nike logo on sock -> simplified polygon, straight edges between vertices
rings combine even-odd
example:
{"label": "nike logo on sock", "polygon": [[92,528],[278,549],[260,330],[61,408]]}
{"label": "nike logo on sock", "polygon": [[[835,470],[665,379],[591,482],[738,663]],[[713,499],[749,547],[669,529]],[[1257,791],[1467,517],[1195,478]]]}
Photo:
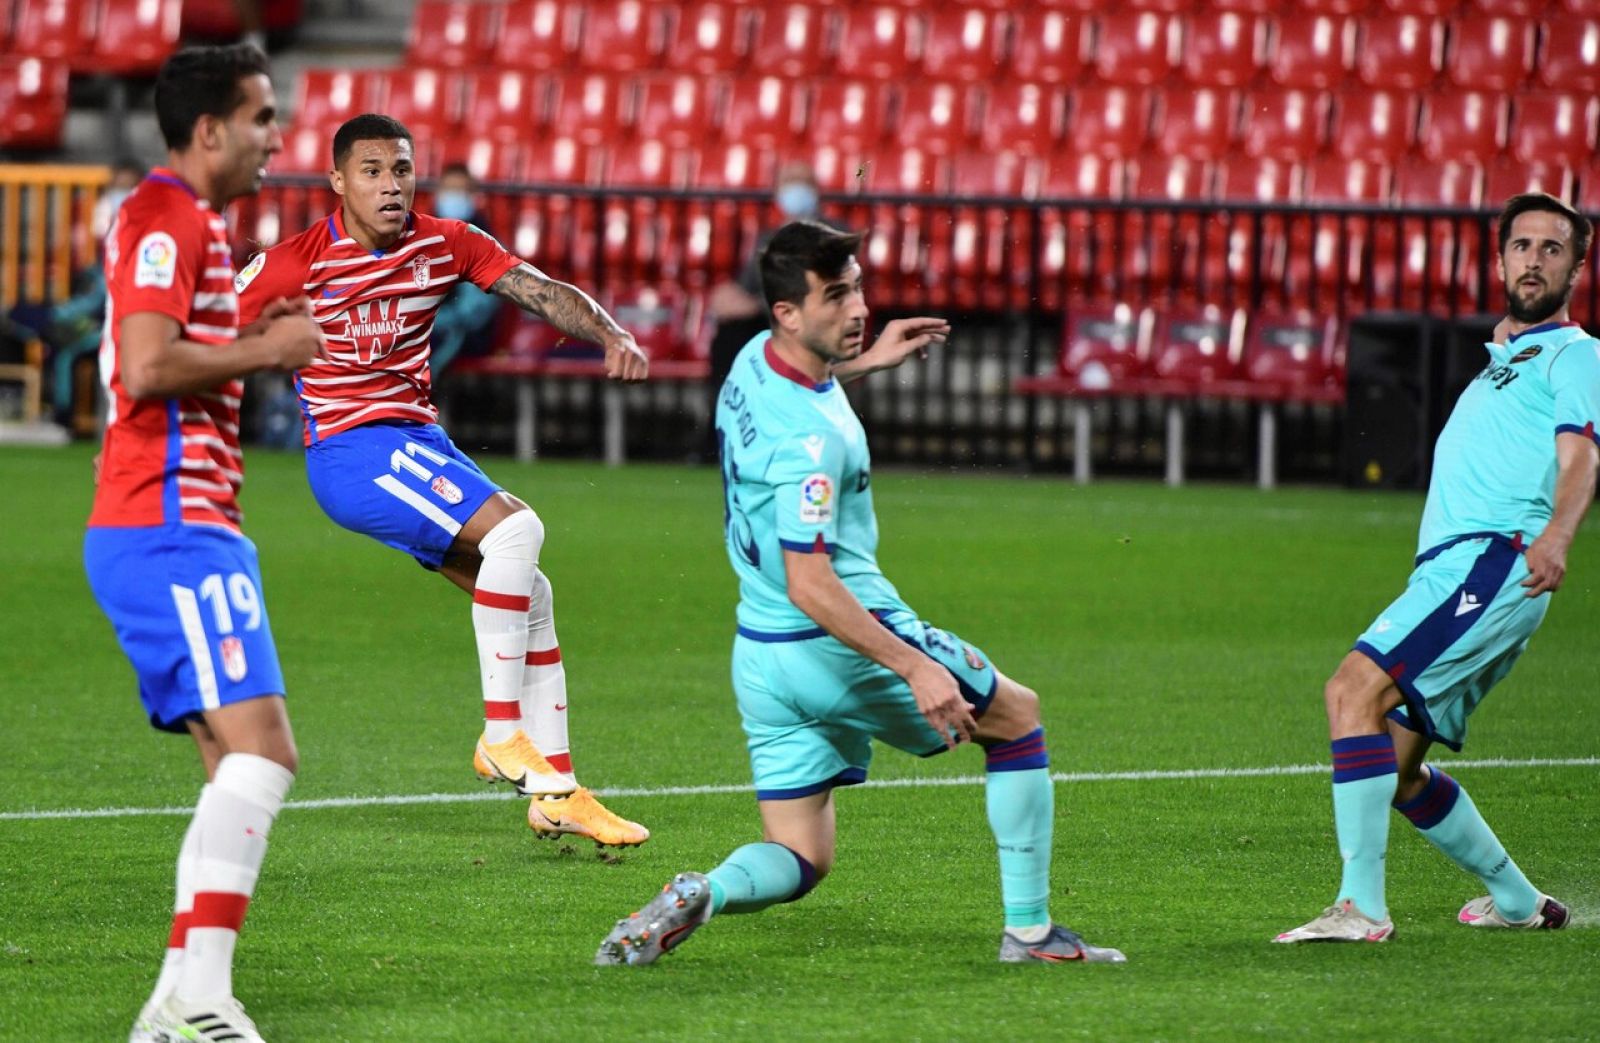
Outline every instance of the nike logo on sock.
{"label": "nike logo on sock", "polygon": [[556,711],[565,711],[567,708],[567,704],[555,704],[552,708]]}
{"label": "nike logo on sock", "polygon": [[520,661],[525,657],[521,655],[514,655],[510,656],[502,655],[497,652],[495,655],[498,661]]}

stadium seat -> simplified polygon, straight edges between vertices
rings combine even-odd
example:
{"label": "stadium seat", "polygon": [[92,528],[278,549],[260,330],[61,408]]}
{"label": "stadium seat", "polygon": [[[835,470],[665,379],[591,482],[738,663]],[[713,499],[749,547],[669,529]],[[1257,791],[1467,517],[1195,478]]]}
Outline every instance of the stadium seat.
{"label": "stadium seat", "polygon": [[1393,13],[1371,14],[1360,22],[1356,55],[1356,71],[1361,81],[1371,87],[1405,90],[1415,90],[1431,85],[1442,68],[1444,41],[1444,24],[1425,16]]}
{"label": "stadium seat", "polygon": [[479,70],[492,62],[496,40],[502,34],[501,19],[510,5],[497,3],[489,4],[464,0],[419,0],[413,14],[408,38],[407,57],[409,64]]}
{"label": "stadium seat", "polygon": [[462,87],[458,74],[432,68],[413,68],[381,71],[384,84],[380,89],[385,102],[382,111],[405,124],[417,139],[453,136],[460,121]]}
{"label": "stadium seat", "polygon": [[1383,6],[1394,13],[1433,17],[1438,17],[1452,14],[1464,0],[1382,0]]}
{"label": "stadium seat", "polygon": [[20,149],[54,149],[60,147],[67,112],[69,69],[65,63],[12,55],[0,55],[0,147]]}
{"label": "stadium seat", "polygon": [[1245,312],[1241,309],[1230,311],[1212,303],[1156,314],[1152,324],[1149,368],[1152,376],[1162,381],[1175,381],[1187,386],[1192,393],[1205,394],[1209,386],[1240,377],[1245,337]]}
{"label": "stadium seat", "polygon": [[1242,105],[1242,139],[1245,151],[1253,157],[1269,157],[1294,163],[1306,161],[1319,152],[1327,140],[1330,104],[1329,96],[1320,92],[1290,88],[1263,88],[1244,98]]}
{"label": "stadium seat", "polygon": [[990,81],[1000,65],[1005,36],[1003,14],[975,8],[937,8],[925,17],[923,24],[922,70],[928,77],[938,80],[972,83]]}
{"label": "stadium seat", "polygon": [[1301,0],[1300,5],[1305,11],[1338,15],[1360,14],[1370,7],[1378,7],[1378,0]]}
{"label": "stadium seat", "polygon": [[1332,121],[1331,144],[1337,155],[1347,159],[1360,159],[1389,164],[1408,151],[1413,143],[1419,105],[1415,94],[1380,89],[1364,90],[1345,90],[1337,97]]}
{"label": "stadium seat", "polygon": [[460,163],[465,165],[476,180],[487,183],[509,183],[522,181],[526,167],[524,155],[527,147],[521,142],[490,139],[480,136],[466,136],[442,141],[437,151],[442,164]]}
{"label": "stadium seat", "polygon": [[636,97],[633,123],[642,139],[662,141],[673,147],[680,147],[708,138],[712,128],[718,124],[714,91],[718,84],[703,77],[685,74],[681,75],[648,77],[637,81],[634,87]]}
{"label": "stadium seat", "polygon": [[957,198],[984,198],[1015,199],[1031,195],[1037,191],[1037,185],[1029,185],[1030,173],[1026,158],[1018,152],[985,148],[983,152],[963,152],[948,158],[950,192]]}
{"label": "stadium seat", "polygon": [[791,143],[802,129],[804,112],[803,95],[787,78],[779,76],[736,78],[729,86],[721,135],[727,142],[770,148]]}
{"label": "stadium seat", "polygon": [[528,142],[521,159],[521,176],[531,184],[589,184],[594,182],[596,170],[590,148],[577,137],[563,136],[538,136]]}
{"label": "stadium seat", "polygon": [[1050,155],[1060,139],[1064,110],[1063,97],[1058,88],[1047,85],[1006,81],[989,90],[984,118],[979,129],[982,148],[994,152],[1010,150],[1030,156]]}
{"label": "stadium seat", "polygon": [[1547,0],[1472,0],[1467,7],[1491,15],[1515,16],[1522,17],[1537,15],[1548,6]]}
{"label": "stadium seat", "polygon": [[1257,311],[1251,315],[1244,346],[1244,378],[1256,384],[1275,386],[1278,396],[1286,399],[1337,400],[1341,395],[1335,361],[1338,326],[1338,318],[1326,311],[1319,313],[1304,309],[1287,310],[1269,309]]}
{"label": "stadium seat", "polygon": [[924,150],[937,155],[946,155],[967,148],[972,142],[972,107],[969,88],[965,84],[933,82],[917,78],[901,90],[896,140],[904,147]]}
{"label": "stadium seat", "polygon": [[[1563,199],[1573,199],[1574,168],[1557,163],[1527,161],[1508,156],[1499,158],[1487,167],[1484,174],[1483,205],[1489,208],[1499,208],[1510,196],[1531,191],[1544,191]],[[1593,203],[1585,204],[1593,210]]]}
{"label": "stadium seat", "polygon": [[1104,156],[1068,146],[1044,164],[1037,190],[1039,198],[1048,199],[1076,198],[1113,200],[1123,198],[1126,190],[1126,165],[1120,158]]}
{"label": "stadium seat", "polygon": [[544,79],[516,70],[498,70],[464,74],[463,125],[478,135],[509,142],[525,142],[540,131],[544,123],[544,113],[548,84]]}
{"label": "stadium seat", "polygon": [[1350,158],[1334,155],[1326,155],[1317,158],[1306,166],[1305,201],[1316,203],[1341,203],[1387,205],[1391,196],[1392,171],[1388,166],[1356,158]]}
{"label": "stadium seat", "polygon": [[[1600,212],[1600,160],[1584,168],[1579,172],[1576,201],[1576,205],[1586,213]],[[1567,198],[1573,198],[1570,194]]]}
{"label": "stadium seat", "polygon": [[550,125],[553,133],[574,137],[586,144],[593,145],[618,139],[629,124],[630,111],[628,96],[622,83],[606,74],[592,73],[556,79],[553,84]]}
{"label": "stadium seat", "polygon": [[706,75],[734,72],[742,68],[746,58],[752,10],[736,4],[714,0],[702,0],[684,8],[677,18],[675,30],[668,45],[667,66],[675,72],[682,71]]}
{"label": "stadium seat", "polygon": [[1074,380],[1085,389],[1111,391],[1128,387],[1146,376],[1154,316],[1148,309],[1137,309],[1126,303],[1096,303],[1070,309],[1065,322],[1058,367],[1061,376]]}
{"label": "stadium seat", "polygon": [[664,142],[649,138],[617,142],[608,147],[603,168],[603,184],[636,188],[676,188],[685,185],[687,171],[682,156]]}
{"label": "stadium seat", "polygon": [[371,72],[313,68],[301,71],[295,124],[331,131],[350,118],[364,112],[384,110],[384,100],[379,91],[384,81],[380,75],[375,77]]}
{"label": "stadium seat", "polygon": [[587,7],[579,44],[579,59],[584,68],[615,73],[638,72],[654,67],[662,50],[662,17],[658,5],[638,0],[614,0]]}
{"label": "stadium seat", "polygon": [[801,3],[768,4],[758,13],[759,21],[751,50],[749,72],[763,76],[777,76],[792,80],[816,75],[825,70],[826,14],[822,7]]}
{"label": "stadium seat", "polygon": [[103,6],[92,59],[83,63],[84,70],[123,76],[153,76],[167,57],[177,49],[182,15],[182,0],[106,0]]}
{"label": "stadium seat", "polygon": [[1218,10],[1236,11],[1260,15],[1269,15],[1278,13],[1283,5],[1282,0],[1213,0],[1212,7]]}
{"label": "stadium seat", "polygon": [[1293,203],[1301,199],[1303,174],[1300,168],[1293,163],[1267,155],[1257,156],[1232,154],[1225,157],[1217,164],[1214,198],[1225,201],[1250,201],[1266,203]]}
{"label": "stadium seat", "polygon": [[270,171],[276,174],[324,174],[331,168],[331,136],[323,127],[307,124],[299,124],[284,131],[284,149],[271,160]]}
{"label": "stadium seat", "polygon": [[1163,81],[1173,68],[1181,27],[1177,19],[1167,14],[1150,11],[1120,9],[1103,13],[1097,20],[1098,26],[1095,66],[1097,76],[1103,83],[1127,86],[1149,86]]}
{"label": "stadium seat", "polygon": [[92,52],[98,25],[99,3],[95,0],[20,0],[16,16],[13,48],[17,54],[50,61],[63,60],[80,63]]}
{"label": "stadium seat", "polygon": [[14,16],[17,0],[0,0],[0,54],[10,51],[13,32]]}
{"label": "stadium seat", "polygon": [[690,343],[687,333],[686,302],[682,295],[656,286],[636,286],[615,292],[608,301],[608,309],[621,325],[633,333],[638,344],[652,360],[688,358],[690,354]]}
{"label": "stadium seat", "polygon": [[1521,18],[1488,16],[1474,12],[1457,18],[1450,26],[1447,74],[1450,82],[1461,87],[1502,92],[1514,90],[1523,84],[1533,67],[1536,37],[1535,23]]}
{"label": "stadium seat", "polygon": [[1168,91],[1157,99],[1154,109],[1152,139],[1160,149],[1169,153],[1204,160],[1213,160],[1227,152],[1235,139],[1239,122],[1240,100],[1237,92],[1202,87]]}
{"label": "stadium seat", "polygon": [[505,7],[500,33],[493,54],[493,63],[503,68],[535,72],[568,71],[574,59],[576,39],[577,17],[582,9],[554,0],[521,0]]}
{"label": "stadium seat", "polygon": [[1592,93],[1600,91],[1600,18],[1553,11],[1542,20],[1540,30],[1541,44],[1536,69],[1538,79],[1546,87],[1556,90]]}
{"label": "stadium seat", "polygon": [[836,63],[837,71],[845,76],[882,80],[908,80],[912,65],[911,42],[907,27],[909,16],[904,9],[882,5],[849,8],[842,12]]}
{"label": "stadium seat", "polygon": [[1083,67],[1082,40],[1084,21],[1082,15],[1072,12],[1031,7],[1015,13],[1012,17],[1013,30],[1008,77],[1009,82],[1061,84],[1075,81]]}
{"label": "stadium seat", "polygon": [[1421,109],[1419,141],[1423,154],[1431,160],[1463,159],[1485,163],[1499,153],[1505,142],[1509,107],[1504,97],[1498,93],[1474,90],[1439,91],[1428,96]]}
{"label": "stadium seat", "polygon": [[692,155],[690,170],[690,183],[701,188],[719,190],[765,190],[772,186],[776,170],[776,155],[770,149],[754,147],[739,141],[729,143],[703,145]]}
{"label": "stadium seat", "polygon": [[1250,83],[1262,66],[1268,29],[1268,22],[1252,14],[1233,11],[1196,11],[1187,17],[1183,38],[1182,67],[1185,79],[1194,84],[1214,86],[1235,87]]}
{"label": "stadium seat", "polygon": [[1205,161],[1161,151],[1143,153],[1129,162],[1130,198],[1179,202],[1209,199],[1213,194],[1213,168]]}
{"label": "stadium seat", "polygon": [[1152,98],[1148,91],[1128,87],[1097,84],[1080,88],[1074,93],[1071,103],[1070,140],[1076,149],[1114,158],[1125,158],[1140,151],[1145,141],[1151,116]]}
{"label": "stadium seat", "polygon": [[1394,194],[1396,204],[1403,207],[1433,207],[1472,208],[1479,206],[1481,197],[1482,166],[1474,162],[1458,162],[1445,157],[1431,163],[1411,161],[1400,164],[1395,171]]}
{"label": "stadium seat", "polygon": [[1277,20],[1270,47],[1267,65],[1270,80],[1284,87],[1323,90],[1337,87],[1344,81],[1352,66],[1355,34],[1354,22],[1334,13],[1287,12]]}
{"label": "stadium seat", "polygon": [[1514,96],[1510,151],[1515,158],[1525,163],[1544,163],[1575,167],[1587,162],[1595,147],[1597,102],[1593,96],[1550,92],[1530,92]]}
{"label": "stadium seat", "polygon": [[876,145],[884,136],[890,95],[887,85],[827,77],[814,86],[809,107],[808,137],[814,143],[843,147]]}

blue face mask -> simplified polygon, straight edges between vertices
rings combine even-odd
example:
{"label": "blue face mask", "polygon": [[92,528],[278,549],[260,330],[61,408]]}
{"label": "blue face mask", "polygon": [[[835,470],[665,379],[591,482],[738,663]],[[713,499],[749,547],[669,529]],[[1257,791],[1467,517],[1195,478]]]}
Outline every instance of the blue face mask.
{"label": "blue face mask", "polygon": [[441,218],[464,221],[470,220],[474,212],[474,204],[471,194],[453,190],[444,190],[437,193],[435,203],[435,215]]}
{"label": "blue face mask", "polygon": [[819,195],[815,186],[802,182],[794,182],[779,186],[776,195],[776,201],[779,208],[785,215],[791,218],[813,217],[818,211]]}

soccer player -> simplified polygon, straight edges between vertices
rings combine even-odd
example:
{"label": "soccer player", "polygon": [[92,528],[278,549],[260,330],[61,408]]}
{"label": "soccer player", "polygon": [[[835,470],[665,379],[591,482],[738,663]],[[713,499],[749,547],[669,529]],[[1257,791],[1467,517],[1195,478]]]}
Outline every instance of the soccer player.
{"label": "soccer player", "polygon": [[236,278],[242,315],[248,321],[271,300],[307,292],[327,343],[326,355],[297,374],[310,486],[319,504],[334,522],[410,555],[471,595],[485,722],[473,759],[476,772],[487,781],[510,781],[529,801],[528,825],[542,838],[581,834],[602,845],[635,846],[649,838],[648,830],[611,812],[575,780],[569,752],[565,674],[553,620],[551,584],[538,563],[545,527],[530,507],[495,484],[440,428],[431,398],[430,339],[435,313],[455,285],[463,279],[540,315],[574,337],[604,346],[606,374],[627,382],[646,378],[649,362],[631,336],[582,290],[547,277],[471,224],[414,212],[415,173],[412,136],[401,123],[384,115],[362,114],[341,125],[333,138],[330,183],[341,205],[312,228],[256,256]]}
{"label": "soccer player", "polygon": [[1277,942],[1332,941],[1383,942],[1395,932],[1386,903],[1384,869],[1391,802],[1441,852],[1484,883],[1489,893],[1461,908],[1458,921],[1474,927],[1559,929],[1569,921],[1566,906],[1532,886],[1457,781],[1424,759],[1434,741],[1459,751],[1469,717],[1487,692],[1509,672],[1539,625],[1565,575],[1568,549],[1595,493],[1600,415],[1600,344],[1568,318],[1569,301],[1590,247],[1593,229],[1585,218],[1551,195],[1532,193],[1511,197],[1499,217],[1496,269],[1505,286],[1509,313],[1496,329],[1488,364],[1462,394],[1436,444],[1433,475],[1421,523],[1416,561],[1406,589],[1361,636],[1325,686],[1325,700],[1332,742],[1334,815],[1344,874],[1335,902],[1311,922],[1277,936]]}
{"label": "soccer player", "polygon": [[231,254],[221,211],[232,199],[258,191],[269,157],[283,147],[266,57],[250,45],[182,50],[164,63],[155,84],[154,105],[169,152],[167,167],[153,170],[122,205],[107,241],[105,263],[109,303],[99,366],[111,404],[84,553],[89,582],[138,678],[142,702],[155,728],[193,736],[207,779],[177,858],[175,915],[160,977],[131,1034],[131,1040],[261,1039],[232,993],[232,952],[265,854],[267,835],[297,769],[297,754],[285,708],[284,685],[262,595],[256,550],[241,532],[237,494],[243,479],[238,427],[242,377],[258,369],[296,369],[315,358],[322,340],[304,298],[270,301],[251,328],[238,329]]}
{"label": "soccer player", "polygon": [[1036,694],[998,671],[980,650],[918,618],[879,569],[867,442],[839,382],[895,365],[947,337],[949,325],[931,317],[890,322],[870,349],[863,352],[868,311],[856,256],[862,238],[805,219],[780,228],[759,257],[770,326],[740,352],[722,389],[716,417],[724,476],[725,544],[741,586],[732,664],[735,692],[748,742],[765,840],[741,847],[708,874],[681,872],[638,912],[619,922],[599,946],[596,964],[651,964],[715,914],[747,913],[802,897],[831,869],[835,850],[834,788],[865,781],[873,738],[922,757],[974,740],[986,750],[988,819],[998,845],[1004,920],[998,958],[1005,962],[1123,962],[1120,951],[1093,946],[1052,921],[1048,906],[1054,797]]}

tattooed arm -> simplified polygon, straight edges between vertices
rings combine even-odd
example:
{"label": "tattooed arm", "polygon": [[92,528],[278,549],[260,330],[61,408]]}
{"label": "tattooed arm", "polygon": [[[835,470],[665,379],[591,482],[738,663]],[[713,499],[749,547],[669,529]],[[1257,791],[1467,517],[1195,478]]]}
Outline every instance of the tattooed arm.
{"label": "tattooed arm", "polygon": [[635,342],[633,335],[622,329],[596,301],[577,287],[550,278],[524,261],[501,277],[489,288],[492,292],[545,319],[561,331],[573,337],[602,346],[605,352],[605,366],[608,377],[629,381],[643,380],[648,374],[648,359]]}

